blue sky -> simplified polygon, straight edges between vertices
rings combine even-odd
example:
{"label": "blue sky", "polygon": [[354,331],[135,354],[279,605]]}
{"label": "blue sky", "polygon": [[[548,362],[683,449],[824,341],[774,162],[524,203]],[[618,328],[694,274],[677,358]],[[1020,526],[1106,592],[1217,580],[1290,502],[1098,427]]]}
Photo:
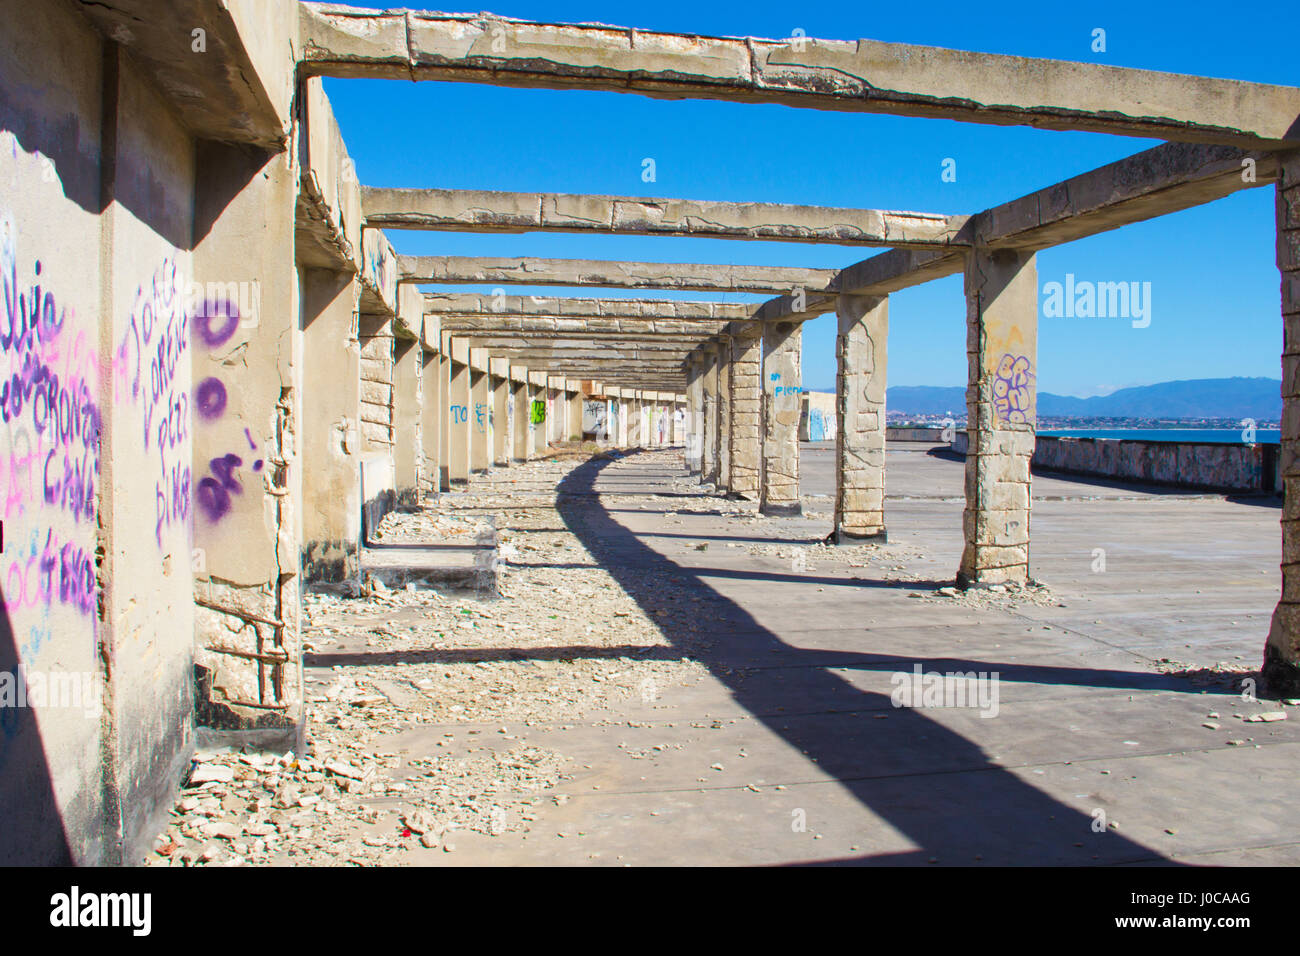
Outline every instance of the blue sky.
{"label": "blue sky", "polygon": [[[468,84],[327,79],[326,87],[363,184],[596,193],[972,213],[1157,144],[1137,138],[707,101],[667,101],[617,93],[504,89]],[[1043,391],[1084,396],[1164,380],[1242,375],[1278,377],[1281,331],[1272,188],[1265,186],[1201,207],[1044,251],[1038,257],[1040,286],[1073,273],[1078,280],[1151,282],[1150,327],[1135,330],[1125,319],[1040,318],[1038,386]],[[913,4],[640,3],[491,0],[491,12],[524,19],[605,23],[678,32],[786,38],[801,28],[808,37],[883,40],[1300,85],[1293,32],[1280,12],[1184,2],[1172,8],[1121,3],[1062,6],[1047,3]],[[389,230],[397,251],[410,254],[516,255],[842,267],[879,252],[874,248],[673,238],[545,234],[483,235]],[[961,277],[957,275],[891,296],[889,385],[965,385],[965,324]],[[834,382],[834,316],[825,316],[804,325],[804,386],[829,389]],[[614,290],[521,289],[521,294],[638,295]],[[1093,29],[1106,30],[1107,52],[1091,52]],[[956,159],[957,182],[940,181],[945,158]],[[642,182],[643,159],[655,159],[656,182]],[[758,301],[763,297],[685,294],[679,297]]]}

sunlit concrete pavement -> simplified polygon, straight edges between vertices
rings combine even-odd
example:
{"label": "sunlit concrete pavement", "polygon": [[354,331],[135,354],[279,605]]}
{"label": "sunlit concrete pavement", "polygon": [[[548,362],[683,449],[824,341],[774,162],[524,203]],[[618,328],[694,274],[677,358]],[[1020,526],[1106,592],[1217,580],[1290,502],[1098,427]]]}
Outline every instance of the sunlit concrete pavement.
{"label": "sunlit concrete pavement", "polygon": [[[572,776],[544,801],[527,830],[458,836],[454,855],[415,847],[409,862],[438,864],[1159,864],[1274,864],[1300,862],[1300,822],[1288,796],[1300,750],[1300,707],[1242,698],[1242,681],[1253,677],[1278,586],[1279,512],[1275,503],[1045,478],[1034,480],[1032,568],[1052,591],[1047,602],[994,594],[977,607],[936,592],[951,582],[961,553],[962,463],[917,450],[888,453],[888,542],[865,561],[841,560],[813,547],[802,561],[772,546],[813,545],[830,531],[826,448],[804,446],[805,517],[768,519],[721,516],[734,504],[704,495],[685,474],[680,452],[660,451],[580,465],[561,483],[557,506],[561,519],[644,608],[694,609],[688,618],[665,616],[662,628],[673,647],[707,665],[709,678],[636,696],[597,719],[511,727],[522,741],[572,756]],[[997,673],[997,716],[982,716],[978,707],[895,707],[891,701],[898,673],[921,671]],[[410,731],[399,747],[412,757],[434,745],[440,726]],[[1243,718],[1280,709],[1292,719],[1256,723]]]}

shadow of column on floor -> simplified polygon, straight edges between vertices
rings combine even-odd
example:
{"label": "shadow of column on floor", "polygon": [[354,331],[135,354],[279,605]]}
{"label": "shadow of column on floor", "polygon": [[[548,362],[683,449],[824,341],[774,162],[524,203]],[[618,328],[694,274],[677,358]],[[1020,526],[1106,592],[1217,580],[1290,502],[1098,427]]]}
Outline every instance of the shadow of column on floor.
{"label": "shadow of column on floor", "polygon": [[[827,670],[835,656],[791,647],[761,625],[743,607],[714,591],[696,574],[652,550],[603,506],[596,484],[604,469],[616,463],[595,459],[569,472],[557,490],[557,508],[567,527],[643,609],[663,606],[658,584],[669,576],[699,597],[697,621],[716,625],[715,645],[705,648],[687,627],[669,622],[658,625],[676,648],[698,659],[748,713],[831,776],[868,810],[915,845],[918,850],[840,859],[846,865],[946,864],[1073,865],[1170,862],[1159,853],[1112,830],[1093,832],[1094,817],[1060,802],[993,760],[982,748],[914,708],[893,709],[889,695],[865,691]],[[1053,681],[1086,685],[1127,683],[1120,675],[1074,671],[1074,678]],[[861,711],[888,711],[890,720],[864,720]],[[1126,675],[1141,686],[1149,686],[1150,675]],[[776,651],[782,655],[782,667],[767,666]],[[620,469],[637,464],[632,455],[615,465]],[[740,655],[760,666],[737,667]],[[953,670],[979,670],[958,660]]]}

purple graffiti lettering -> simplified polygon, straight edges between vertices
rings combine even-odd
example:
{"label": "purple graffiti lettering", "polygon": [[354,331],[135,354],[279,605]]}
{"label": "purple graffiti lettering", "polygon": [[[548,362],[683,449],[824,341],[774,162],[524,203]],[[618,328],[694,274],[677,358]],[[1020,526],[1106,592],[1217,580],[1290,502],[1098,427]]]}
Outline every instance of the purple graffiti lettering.
{"label": "purple graffiti lettering", "polygon": [[200,416],[205,420],[212,421],[219,417],[224,413],[227,403],[227,394],[224,384],[218,379],[214,377],[208,377],[199,384],[195,391],[195,404]]}
{"label": "purple graffiti lettering", "polygon": [[1025,356],[1006,353],[1001,358],[995,372],[992,386],[994,406],[999,420],[1011,423],[1027,423],[1031,404],[1031,390],[1032,374],[1030,360]]}
{"label": "purple graffiti lettering", "polygon": [[210,460],[209,467],[213,476],[205,477],[199,482],[195,497],[210,521],[216,521],[225,516],[230,510],[230,492],[242,493],[242,486],[233,474],[234,469],[242,465],[242,459],[232,453]]}
{"label": "purple graffiti lettering", "polygon": [[232,337],[240,322],[241,315],[236,305],[228,300],[221,301],[210,299],[205,301],[195,317],[199,333],[207,347],[214,348],[223,345]]}

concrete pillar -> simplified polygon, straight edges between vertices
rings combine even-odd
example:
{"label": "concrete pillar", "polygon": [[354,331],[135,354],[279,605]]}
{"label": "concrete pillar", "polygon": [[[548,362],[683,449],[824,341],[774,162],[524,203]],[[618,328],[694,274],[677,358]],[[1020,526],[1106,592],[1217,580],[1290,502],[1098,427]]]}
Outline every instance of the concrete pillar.
{"label": "concrete pillar", "polygon": [[421,414],[422,424],[422,449],[424,456],[423,472],[426,492],[438,492],[441,488],[440,450],[445,412],[442,406],[442,395],[440,370],[441,366],[438,353],[422,349],[423,405]]}
{"label": "concrete pillar", "polygon": [[627,443],[628,447],[638,447],[644,444],[643,427],[643,407],[640,391],[634,391],[627,405],[628,412]]}
{"label": "concrete pillar", "polygon": [[630,427],[630,401],[624,396],[620,389],[620,393],[613,401],[612,410],[616,415],[615,427],[613,431],[616,446],[622,448],[629,447]]}
{"label": "concrete pillar", "polygon": [[800,514],[798,429],[801,393],[801,322],[763,322],[762,336],[762,460],[760,499],[760,511],[765,514],[790,516]]}
{"label": "concrete pillar", "polygon": [[710,345],[703,350],[701,376],[701,455],[700,474],[702,483],[715,483],[718,478],[718,358],[716,346]]}
{"label": "concrete pillar", "polygon": [[715,483],[715,490],[724,493],[729,489],[732,475],[731,466],[731,435],[732,431],[731,410],[731,377],[732,363],[730,335],[720,335],[718,349],[718,369],[716,414],[717,424],[717,477]]}
{"label": "concrete pillar", "polygon": [[306,420],[302,445],[302,464],[304,475],[302,568],[307,582],[340,582],[357,578],[359,571],[360,522],[359,443],[358,419],[360,398],[359,349],[356,324],[359,287],[353,274],[310,268],[301,274],[304,351],[304,416]]}
{"label": "concrete pillar", "polygon": [[1280,468],[1284,493],[1282,517],[1282,596],[1274,612],[1265,649],[1262,676],[1265,688],[1271,696],[1292,698],[1300,696],[1300,150],[1279,155],[1279,177],[1276,188],[1277,261],[1280,272],[1283,328],[1281,449]]}
{"label": "concrete pillar", "polygon": [[393,394],[394,398],[394,457],[395,489],[398,503],[407,506],[418,506],[423,464],[422,436],[421,431],[423,396],[421,379],[422,349],[418,342],[412,339],[395,341]]}
{"label": "concrete pillar", "polygon": [[968,254],[965,274],[968,338],[968,383],[967,398],[969,447],[966,460],[966,505],[963,517],[965,544],[957,579],[960,586],[1027,581],[1029,576],[1030,512],[1030,462],[1035,445],[1037,312],[1038,306],[1035,254],[1012,250],[974,251]]}
{"label": "concrete pillar", "polygon": [[685,440],[685,459],[688,472],[692,474],[701,474],[703,465],[704,429],[704,396],[705,360],[700,355],[694,355],[689,361],[687,368],[687,392]]}
{"label": "concrete pillar", "polygon": [[451,392],[451,370],[452,364],[448,349],[447,340],[444,336],[441,351],[438,358],[438,411],[440,415],[439,438],[439,488],[445,492],[451,488],[451,437],[452,433]]}
{"label": "concrete pillar", "polygon": [[[486,472],[492,461],[491,433],[489,424],[490,412],[490,391],[487,371],[479,371],[472,362],[470,369],[470,404],[469,411],[470,455],[469,466],[471,471],[478,473]],[[487,360],[485,355],[481,360],[486,367]]]}
{"label": "concrete pillar", "polygon": [[491,377],[490,384],[492,415],[493,464],[500,467],[509,466],[511,457],[510,400],[509,363],[505,358],[492,358],[490,362]]}
{"label": "concrete pillar", "polygon": [[546,373],[529,371],[527,387],[529,403],[529,412],[527,432],[528,454],[530,459],[539,456],[547,448],[546,431]]}
{"label": "concrete pillar", "polygon": [[513,453],[516,462],[526,462],[530,459],[531,445],[531,430],[529,426],[530,406],[530,394],[527,369],[520,369],[520,380],[512,382],[514,415],[512,427],[514,435]]}
{"label": "concrete pillar", "polygon": [[392,426],[392,386],[393,340],[391,316],[363,314],[359,317],[361,399],[361,435],[365,452],[390,454],[393,445]]}
{"label": "concrete pillar", "polygon": [[[193,594],[204,603],[195,613],[194,664],[200,699],[196,722],[230,731],[257,731],[263,745],[294,747],[302,719],[300,544],[303,465],[301,298],[294,258],[295,206],[301,171],[281,154],[266,156],[243,147],[205,142],[198,147],[193,192],[195,228],[194,277],[198,283],[250,284],[254,308],[229,326],[222,311],[193,317],[193,380],[197,390],[220,381],[227,397],[224,416],[196,423],[193,441],[193,544],[199,553]],[[124,703],[142,692],[155,701],[176,700],[164,662],[172,659],[162,635],[174,635],[190,612],[169,614],[160,628],[138,608],[128,613],[133,633],[160,635],[158,639],[123,642],[149,655],[153,677],[140,687],[117,684],[114,697]],[[140,720],[141,735],[130,740],[133,752],[151,752],[148,738],[164,729],[162,713]],[[101,573],[118,581],[139,580],[130,561],[106,560]],[[111,240],[115,252],[140,249],[131,233],[121,233]],[[102,487],[116,489],[127,474],[103,474]],[[117,650],[111,667],[129,672],[130,661]],[[103,448],[104,462],[123,461],[118,447]],[[158,164],[154,183],[168,181],[167,162]],[[128,156],[116,169],[147,168]],[[127,712],[113,713],[117,726],[130,726]],[[117,795],[129,807],[134,784]],[[159,113],[148,118],[150,125],[167,122]]]}
{"label": "concrete pillar", "polygon": [[569,440],[581,442],[583,437],[583,409],[585,397],[582,392],[574,390],[566,393],[567,401],[567,436]]}
{"label": "concrete pillar", "polygon": [[451,363],[448,424],[450,435],[449,475],[452,483],[462,483],[468,480],[470,469],[471,421],[471,373],[468,365],[457,361],[453,358]]}
{"label": "concrete pillar", "polygon": [[837,302],[836,492],[833,537],[837,543],[887,539],[884,512],[885,480],[886,391],[888,316],[888,297],[841,295]]}
{"label": "concrete pillar", "polygon": [[762,393],[760,378],[762,353],[762,324],[755,322],[733,322],[732,328],[730,375],[730,478],[727,489],[730,496],[754,501],[760,497],[761,437],[760,425]]}

